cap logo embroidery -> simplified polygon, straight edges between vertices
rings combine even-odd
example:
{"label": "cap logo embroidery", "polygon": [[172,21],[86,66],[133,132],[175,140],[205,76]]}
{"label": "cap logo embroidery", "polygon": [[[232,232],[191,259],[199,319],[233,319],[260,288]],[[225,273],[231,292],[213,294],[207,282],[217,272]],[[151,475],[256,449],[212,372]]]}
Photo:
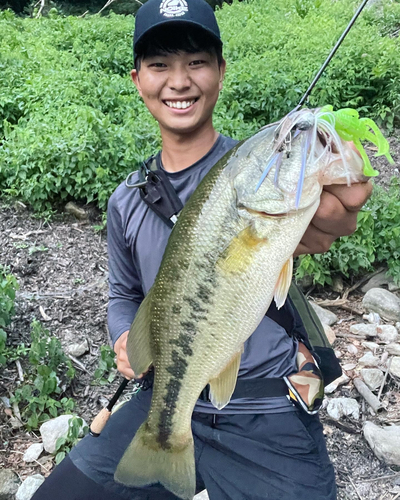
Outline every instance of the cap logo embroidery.
{"label": "cap logo embroidery", "polygon": [[176,17],[184,15],[188,10],[187,2],[184,0],[163,0],[160,6],[160,13],[166,17]]}

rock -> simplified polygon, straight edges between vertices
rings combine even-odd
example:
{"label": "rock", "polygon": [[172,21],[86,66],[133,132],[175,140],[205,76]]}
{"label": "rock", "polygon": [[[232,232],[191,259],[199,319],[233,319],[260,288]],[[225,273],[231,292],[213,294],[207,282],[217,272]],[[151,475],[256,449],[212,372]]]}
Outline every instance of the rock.
{"label": "rock", "polygon": [[44,481],[46,479],[40,474],[36,474],[25,479],[19,488],[16,495],[15,500],[30,500],[34,494]]}
{"label": "rock", "polygon": [[350,326],[350,332],[355,334],[358,335],[364,335],[367,337],[375,337],[377,334],[377,325],[373,324],[369,324],[359,323],[361,324],[357,324]]}
{"label": "rock", "polygon": [[310,275],[306,275],[302,277],[297,283],[303,291],[304,291],[310,288],[313,284],[313,277]]}
{"label": "rock", "polygon": [[343,278],[339,275],[335,275],[332,279],[332,289],[337,293],[342,293],[344,289]]}
{"label": "rock", "polygon": [[194,497],[193,500],[209,500],[209,496],[208,495],[207,490],[205,490],[201,492]]}
{"label": "rock", "polygon": [[315,311],[321,322],[323,324],[331,326],[334,324],[338,321],[338,317],[333,313],[321,307],[315,303],[311,301],[310,303],[313,308]]}
{"label": "rock", "polygon": [[9,469],[0,470],[0,500],[14,500],[17,491],[20,484],[20,480],[17,474],[13,471]]}
{"label": "rock", "polygon": [[368,292],[370,290],[374,288],[380,288],[382,285],[387,286],[394,285],[394,282],[392,277],[390,276],[386,276],[387,270],[384,270],[372,277],[361,289],[361,290],[364,294]]}
{"label": "rock", "polygon": [[81,356],[87,352],[89,350],[88,341],[85,339],[83,342],[79,343],[75,343],[71,344],[68,346],[66,348],[67,353],[77,358]]}
{"label": "rock", "polygon": [[82,220],[86,220],[88,219],[88,215],[86,211],[77,205],[73,202],[68,202],[65,207],[65,211],[75,216],[77,219]]}
{"label": "rock", "polygon": [[366,342],[362,342],[362,346],[372,351],[376,351],[379,347],[379,345],[377,343],[369,341],[364,341]]}
{"label": "rock", "polygon": [[350,378],[345,374],[342,375],[342,376],[336,379],[330,384],[326,386],[324,390],[326,394],[330,394],[334,392],[338,387],[345,384],[350,381]]}
{"label": "rock", "polygon": [[364,314],[362,318],[372,324],[377,324],[378,326],[381,322],[381,319],[378,313],[371,312],[368,314]]}
{"label": "rock", "polygon": [[[59,437],[63,437],[67,436],[69,428],[68,422],[74,415],[63,415],[45,422],[41,426],[39,430],[43,441],[44,449],[49,453],[54,453],[56,449],[56,442]],[[82,427],[88,426],[84,420]]]}
{"label": "rock", "polygon": [[336,338],[336,336],[333,330],[329,325],[322,323],[322,325],[324,329],[325,334],[328,340],[331,345],[335,342]]}
{"label": "rock", "polygon": [[366,368],[361,370],[361,374],[364,381],[367,386],[373,391],[379,388],[381,385],[384,378],[384,375],[382,371],[378,369],[370,368]]}
{"label": "rock", "polygon": [[332,419],[339,420],[343,416],[349,416],[357,420],[359,419],[359,405],[355,399],[341,397],[343,398],[334,398],[329,401],[327,408],[327,412]]}
{"label": "rock", "polygon": [[390,281],[388,285],[388,289],[390,292],[394,292],[400,290],[400,286],[395,283],[394,282],[393,280],[391,283]]}
{"label": "rock", "polygon": [[399,336],[397,330],[394,326],[390,325],[381,325],[377,327],[378,335],[378,337],[381,341],[389,344],[390,343],[395,342],[397,341]]}
{"label": "rock", "polygon": [[388,354],[396,356],[400,356],[400,344],[396,343],[391,343],[385,346],[385,351],[389,353]]}
{"label": "rock", "polygon": [[352,370],[358,365],[355,363],[347,363],[342,366],[342,369],[346,371]]}
{"label": "rock", "polygon": [[400,299],[393,293],[380,288],[372,288],[367,292],[362,301],[364,308],[368,311],[376,312],[384,319],[392,321],[400,321]]}
{"label": "rock", "polygon": [[400,322],[396,322],[395,326],[396,326],[397,329],[400,333]]}
{"label": "rock", "polygon": [[400,466],[400,426],[391,426],[382,428],[372,423],[367,421],[364,426],[363,433],[364,431],[364,436],[377,458],[384,461],[387,465],[395,465]]}
{"label": "rock", "polygon": [[378,365],[379,363],[379,358],[374,356],[372,352],[369,351],[357,361],[360,366],[369,366],[374,367]]}
{"label": "rock", "polygon": [[390,367],[390,373],[394,376],[400,378],[400,357],[396,356],[397,357],[393,357],[392,360]]}
{"label": "rock", "polygon": [[43,443],[35,443],[30,446],[25,452],[23,459],[26,462],[33,462],[38,459],[42,452],[44,448]]}
{"label": "rock", "polygon": [[353,344],[348,344],[346,347],[347,350],[350,354],[355,355],[359,352],[358,351],[357,347]]}

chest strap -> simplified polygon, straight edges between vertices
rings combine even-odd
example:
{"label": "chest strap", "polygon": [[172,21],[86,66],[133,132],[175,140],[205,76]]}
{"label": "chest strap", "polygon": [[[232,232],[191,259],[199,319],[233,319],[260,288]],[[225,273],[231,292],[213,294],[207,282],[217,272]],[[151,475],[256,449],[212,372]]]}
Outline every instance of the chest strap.
{"label": "chest strap", "polygon": [[[244,379],[238,378],[231,400],[243,398],[262,398],[275,397],[288,396],[289,393],[288,388],[283,378],[251,379]],[[210,392],[209,385],[207,385],[200,394],[199,399],[206,402],[210,402],[209,394]]]}
{"label": "chest strap", "polygon": [[177,216],[182,209],[183,205],[180,199],[170,181],[165,171],[157,168],[157,159],[153,156],[142,163],[138,170],[139,176],[139,182],[135,183],[130,182],[135,172],[130,173],[125,181],[125,185],[129,188],[138,188],[142,199],[156,215],[164,221],[168,226],[172,228],[177,220]]}

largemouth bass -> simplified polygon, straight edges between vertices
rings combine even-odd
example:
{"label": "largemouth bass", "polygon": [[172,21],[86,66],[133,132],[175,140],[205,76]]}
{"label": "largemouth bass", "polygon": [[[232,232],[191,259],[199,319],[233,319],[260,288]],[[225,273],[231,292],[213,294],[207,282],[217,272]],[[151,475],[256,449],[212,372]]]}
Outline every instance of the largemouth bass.
{"label": "largemouth bass", "polygon": [[138,487],[159,482],[182,499],[192,499],[195,493],[195,465],[191,418],[199,393],[210,383],[210,400],[219,410],[228,403],[234,390],[244,343],[260,323],[274,297],[278,307],[284,304],[292,278],[293,254],[318,207],[323,184],[358,182],[365,179],[363,159],[336,133],[335,126],[339,118],[331,109],[294,111],[279,122],[266,127],[249,139],[239,144],[214,166],[199,185],[182,211],[169,239],[155,282],[139,309],[128,336],[127,349],[130,363],[134,372],[140,375],[154,365],[154,383],[151,407],[147,420],[142,424],[118,465],[114,479],[126,485]]}

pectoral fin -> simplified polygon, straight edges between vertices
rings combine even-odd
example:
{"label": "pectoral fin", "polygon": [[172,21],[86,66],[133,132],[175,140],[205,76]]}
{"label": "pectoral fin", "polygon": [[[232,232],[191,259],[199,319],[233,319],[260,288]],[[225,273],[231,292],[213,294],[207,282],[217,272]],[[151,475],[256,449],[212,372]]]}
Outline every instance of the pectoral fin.
{"label": "pectoral fin", "polygon": [[286,300],[289,289],[292,281],[293,269],[293,257],[290,258],[285,264],[282,269],[278,280],[275,287],[274,296],[276,306],[279,310],[283,306]]}
{"label": "pectoral fin", "polygon": [[127,346],[127,352],[129,361],[133,371],[137,376],[147,371],[153,362],[153,357],[151,347],[150,317],[151,291],[145,298],[139,308],[128,335]]}
{"label": "pectoral fin", "polygon": [[210,399],[212,404],[219,410],[228,404],[235,388],[240,364],[241,357],[243,350],[240,350],[231,360],[229,363],[217,377],[209,381],[210,387]]}

